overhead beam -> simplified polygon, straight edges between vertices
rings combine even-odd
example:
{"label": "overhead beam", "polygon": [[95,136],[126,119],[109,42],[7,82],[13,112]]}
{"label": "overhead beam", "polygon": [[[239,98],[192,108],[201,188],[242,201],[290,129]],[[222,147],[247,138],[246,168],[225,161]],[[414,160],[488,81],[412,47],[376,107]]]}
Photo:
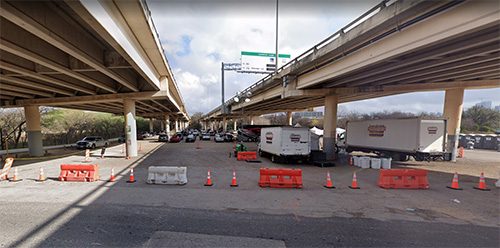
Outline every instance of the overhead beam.
{"label": "overhead beam", "polygon": [[0,49],[24,58],[44,66],[58,72],[76,79],[94,86],[105,90],[112,93],[117,93],[118,91],[114,88],[81,74],[45,58],[28,50],[14,44],[2,38],[0,40]]}
{"label": "overhead beam", "polygon": [[48,97],[53,97],[53,95],[49,93],[38,91],[26,88],[24,88],[16,86],[3,83],[1,83],[1,89],[0,91],[7,90],[11,90],[19,92],[27,93],[35,95],[43,96]]}
{"label": "overhead beam", "polygon": [[124,86],[137,93],[139,90],[136,86],[124,79],[119,75],[108,68],[104,65],[81,50],[45,27],[33,19],[17,9],[7,2],[3,2],[0,6],[0,15],[15,24],[61,50],[74,57],[91,66],[107,76],[113,79]]}
{"label": "overhead beam", "polygon": [[40,99],[18,100],[16,101],[16,105],[22,106],[27,105],[37,105],[50,106],[67,104],[80,103],[96,103],[103,102],[116,101],[126,99],[132,99],[136,100],[145,99],[158,98],[162,99],[167,97],[166,91],[152,91],[150,92],[137,92],[131,93],[111,94],[95,95],[87,96],[65,97],[59,97],[47,99]]}
{"label": "overhead beam", "polygon": [[17,85],[22,86],[34,88],[36,89],[48,91],[61,94],[62,95],[71,96],[75,95],[74,93],[64,90],[53,87],[47,85],[43,85],[38,83],[36,83],[15,77],[8,76],[1,74],[0,75],[0,80],[3,81],[13,83]]}
{"label": "overhead beam", "polygon": [[1,62],[0,63],[0,68],[6,70],[22,74],[22,75],[34,78],[42,81],[60,86],[65,88],[69,88],[78,91],[86,93],[91,95],[95,95],[97,93],[93,90],[90,90],[90,89],[75,85],[68,82],[64,81],[51,77],[43,75],[40,75],[35,72],[15,65],[3,61]]}

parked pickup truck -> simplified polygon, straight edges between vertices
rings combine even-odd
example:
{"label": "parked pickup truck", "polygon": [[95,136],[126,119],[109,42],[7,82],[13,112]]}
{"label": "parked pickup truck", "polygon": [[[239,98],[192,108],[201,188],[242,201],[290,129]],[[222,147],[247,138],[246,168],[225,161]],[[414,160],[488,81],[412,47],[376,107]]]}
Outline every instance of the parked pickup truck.
{"label": "parked pickup truck", "polygon": [[82,140],[77,142],[76,144],[76,148],[79,149],[94,149],[98,147],[108,146],[108,141],[104,140],[101,136],[87,136]]}

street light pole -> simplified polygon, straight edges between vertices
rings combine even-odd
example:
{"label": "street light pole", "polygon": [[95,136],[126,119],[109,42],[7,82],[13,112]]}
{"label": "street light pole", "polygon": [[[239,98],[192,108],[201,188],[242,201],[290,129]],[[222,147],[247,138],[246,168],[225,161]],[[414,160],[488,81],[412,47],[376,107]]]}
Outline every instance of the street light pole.
{"label": "street light pole", "polygon": [[224,62],[222,62],[221,67],[221,87],[222,85],[221,93],[221,97],[222,101],[221,106],[221,114],[225,114],[224,97]]}
{"label": "street light pole", "polygon": [[278,0],[276,0],[276,38],[275,55],[275,74],[277,74],[278,66],[278,34]]}

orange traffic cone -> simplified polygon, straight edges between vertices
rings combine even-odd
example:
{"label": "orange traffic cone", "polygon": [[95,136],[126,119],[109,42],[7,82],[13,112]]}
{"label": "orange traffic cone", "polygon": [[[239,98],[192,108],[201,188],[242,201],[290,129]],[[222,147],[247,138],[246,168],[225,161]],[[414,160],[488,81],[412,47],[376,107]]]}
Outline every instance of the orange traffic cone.
{"label": "orange traffic cone", "polygon": [[123,144],[122,153],[126,153],[126,146],[127,145]]}
{"label": "orange traffic cone", "polygon": [[237,180],[236,182],[236,177],[235,170],[233,170],[233,174],[232,185],[231,183],[230,187],[238,187]]}
{"label": "orange traffic cone", "polygon": [[200,149],[199,142],[197,140],[197,148],[195,149]]}
{"label": "orange traffic cone", "polygon": [[492,189],[487,189],[485,186],[485,182],[484,173],[481,173],[481,174],[478,187],[474,187],[472,188],[485,191],[489,191]]}
{"label": "orange traffic cone", "polygon": [[452,189],[457,190],[462,190],[462,188],[459,188],[458,183],[458,174],[459,173],[455,172],[451,187],[449,186],[446,187]]}
{"label": "orange traffic cone", "polygon": [[22,181],[22,179],[19,179],[18,170],[18,168],[16,167],[14,172],[14,176],[13,179],[10,180],[10,182],[15,182]]}
{"label": "orange traffic cone", "polygon": [[132,158],[130,156],[125,158],[127,159],[127,160]]}
{"label": "orange traffic cone", "polygon": [[40,170],[39,179],[35,181],[42,182],[40,181],[45,181],[47,179],[44,174],[44,171],[42,166],[40,166]]}
{"label": "orange traffic cone", "polygon": [[353,156],[350,156],[350,165],[353,165]]}
{"label": "orange traffic cone", "polygon": [[212,182],[211,184],[211,179],[210,170],[208,170],[207,179],[207,183],[203,186],[213,186]]}
{"label": "orange traffic cone", "polygon": [[129,181],[126,182],[129,183],[133,183],[137,181],[135,180],[134,179],[134,175],[133,168],[131,168],[130,173],[130,177]]}
{"label": "orange traffic cone", "polygon": [[356,172],[354,172],[352,182],[352,186],[348,186],[349,188],[354,189],[359,189],[361,188],[357,186],[357,176]]}
{"label": "orange traffic cone", "polygon": [[109,182],[111,182],[115,181],[114,167],[112,167],[111,172],[111,174]]}
{"label": "orange traffic cone", "polygon": [[327,185],[323,187],[328,188],[335,188],[332,184],[329,170],[327,173]]}
{"label": "orange traffic cone", "polygon": [[139,152],[142,151],[142,143],[141,145],[140,143]]}

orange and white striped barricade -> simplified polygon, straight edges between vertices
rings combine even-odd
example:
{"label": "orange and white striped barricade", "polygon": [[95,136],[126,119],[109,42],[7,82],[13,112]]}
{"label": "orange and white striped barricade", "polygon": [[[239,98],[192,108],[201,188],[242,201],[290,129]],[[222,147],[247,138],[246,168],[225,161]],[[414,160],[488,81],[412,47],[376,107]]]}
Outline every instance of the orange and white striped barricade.
{"label": "orange and white striped barricade", "polygon": [[14,159],[12,158],[7,158],[5,161],[5,163],[1,172],[0,173],[0,180],[6,180],[8,179],[8,175],[12,166]]}

